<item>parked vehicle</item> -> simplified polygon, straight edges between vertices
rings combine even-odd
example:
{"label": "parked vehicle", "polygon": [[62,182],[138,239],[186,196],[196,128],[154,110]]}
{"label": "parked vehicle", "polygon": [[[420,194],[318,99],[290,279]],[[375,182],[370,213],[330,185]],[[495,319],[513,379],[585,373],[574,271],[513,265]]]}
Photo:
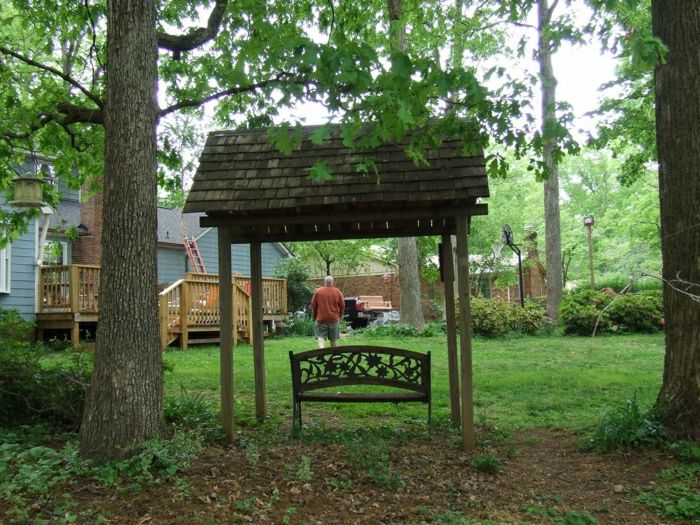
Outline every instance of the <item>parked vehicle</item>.
{"label": "parked vehicle", "polygon": [[353,329],[362,328],[367,327],[371,322],[375,321],[386,312],[392,311],[391,301],[384,301],[382,296],[358,296],[354,297],[345,297],[345,311],[344,318]]}

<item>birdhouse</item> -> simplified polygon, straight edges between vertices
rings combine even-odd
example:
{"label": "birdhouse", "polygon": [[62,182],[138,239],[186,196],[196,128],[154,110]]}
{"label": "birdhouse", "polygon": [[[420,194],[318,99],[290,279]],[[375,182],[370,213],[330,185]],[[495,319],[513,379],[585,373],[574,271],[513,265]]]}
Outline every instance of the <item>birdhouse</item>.
{"label": "birdhouse", "polygon": [[27,207],[41,207],[44,205],[43,200],[43,180],[33,177],[18,177],[13,180],[14,190],[14,200],[10,203],[16,206]]}

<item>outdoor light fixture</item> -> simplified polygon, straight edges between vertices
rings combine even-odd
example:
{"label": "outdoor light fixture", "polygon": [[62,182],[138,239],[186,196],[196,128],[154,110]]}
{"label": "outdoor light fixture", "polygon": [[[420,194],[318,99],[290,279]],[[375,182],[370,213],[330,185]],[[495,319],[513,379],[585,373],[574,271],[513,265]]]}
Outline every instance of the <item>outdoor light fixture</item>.
{"label": "outdoor light fixture", "polygon": [[589,215],[584,218],[584,226],[589,230],[587,235],[588,239],[589,262],[590,284],[592,290],[595,290],[594,272],[593,265],[592,240],[592,228],[594,224],[594,219],[593,215]]}
{"label": "outdoor light fixture", "polygon": [[510,225],[504,224],[501,231],[503,244],[507,245],[516,253],[518,260],[519,280],[520,302],[521,307],[524,307],[524,292],[523,277],[521,253],[518,245],[513,242],[513,233]]}
{"label": "outdoor light fixture", "polygon": [[44,205],[43,200],[43,180],[35,177],[16,177],[12,182],[14,189],[14,199],[9,203],[15,206],[24,207],[40,208]]}

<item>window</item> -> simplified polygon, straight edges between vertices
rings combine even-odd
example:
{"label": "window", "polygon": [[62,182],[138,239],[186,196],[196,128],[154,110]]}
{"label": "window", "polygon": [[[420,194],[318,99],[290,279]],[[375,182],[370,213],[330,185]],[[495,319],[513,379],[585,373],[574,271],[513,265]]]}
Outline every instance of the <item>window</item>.
{"label": "window", "polygon": [[46,266],[67,265],[67,243],[65,242],[49,240],[45,243],[42,258],[42,266]]}
{"label": "window", "polygon": [[[0,293],[10,294],[11,256],[11,245],[8,241],[4,247],[0,248]],[[9,240],[9,232],[7,228],[0,225],[0,238],[2,241]]]}

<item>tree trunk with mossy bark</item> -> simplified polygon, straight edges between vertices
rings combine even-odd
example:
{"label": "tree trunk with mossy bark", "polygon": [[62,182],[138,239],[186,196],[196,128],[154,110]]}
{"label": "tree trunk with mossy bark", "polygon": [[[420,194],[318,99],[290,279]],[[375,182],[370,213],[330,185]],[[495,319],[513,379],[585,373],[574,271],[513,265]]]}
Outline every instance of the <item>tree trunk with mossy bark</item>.
{"label": "tree trunk with mossy bark", "polygon": [[653,0],[652,5],[653,32],[668,48],[666,59],[655,71],[656,117],[656,129],[659,166],[660,214],[661,221],[666,347],[663,382],[657,402],[661,415],[672,439],[690,439],[700,442],[700,171],[700,4],[695,0]]}
{"label": "tree trunk with mossy bark", "polygon": [[559,309],[563,294],[563,277],[561,247],[558,164],[553,154],[556,148],[556,139],[550,136],[556,124],[556,89],[557,81],[554,75],[552,63],[551,39],[548,35],[554,5],[550,6],[548,0],[538,0],[538,60],[539,64],[542,100],[542,134],[544,139],[543,150],[543,160],[548,176],[544,183],[544,207],[547,287],[547,297],[546,312],[552,323],[556,323],[559,315]]}
{"label": "tree trunk with mossy bark", "polygon": [[156,249],[156,133],[157,51],[155,17],[156,12],[154,0],[110,0],[108,4],[107,51],[109,70],[105,106],[105,156],[103,224],[103,246],[108,246],[101,261],[100,300],[100,321],[97,335],[94,368],[80,434],[81,454],[99,462],[132,455],[147,438],[160,435],[164,429],[162,361],[158,324]]}

